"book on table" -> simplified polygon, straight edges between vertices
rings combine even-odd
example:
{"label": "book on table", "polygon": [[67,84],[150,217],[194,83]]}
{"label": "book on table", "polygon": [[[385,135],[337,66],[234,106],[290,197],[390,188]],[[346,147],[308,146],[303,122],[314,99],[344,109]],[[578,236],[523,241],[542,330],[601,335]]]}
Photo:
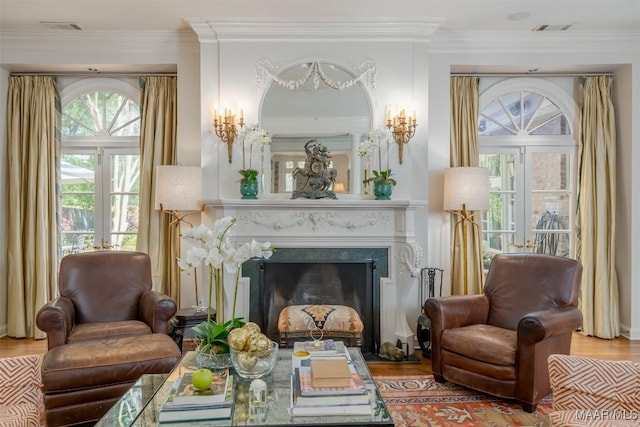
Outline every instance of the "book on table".
{"label": "book on table", "polygon": [[227,374],[225,377],[225,385],[224,389],[225,393],[223,400],[211,401],[207,403],[201,402],[197,403],[182,402],[179,398],[176,400],[178,391],[185,387],[180,383],[185,380],[186,375],[175,381],[164,404],[162,406],[157,420],[161,423],[207,420],[220,419],[227,419],[231,417],[233,398],[234,381],[233,376]]}
{"label": "book on table", "polygon": [[205,390],[198,390],[192,384],[192,373],[186,373],[181,377],[175,381],[166,402],[171,405],[191,405],[195,404],[202,405],[216,405],[224,402],[227,397],[227,392],[233,383],[233,378],[228,369],[214,373],[213,381],[209,388]]}
{"label": "book on table", "polygon": [[296,376],[299,372],[299,368],[291,377],[291,398],[289,411],[291,416],[308,416],[371,415],[373,410],[370,398],[368,393],[358,394],[331,394],[315,396],[301,396],[300,382]]}

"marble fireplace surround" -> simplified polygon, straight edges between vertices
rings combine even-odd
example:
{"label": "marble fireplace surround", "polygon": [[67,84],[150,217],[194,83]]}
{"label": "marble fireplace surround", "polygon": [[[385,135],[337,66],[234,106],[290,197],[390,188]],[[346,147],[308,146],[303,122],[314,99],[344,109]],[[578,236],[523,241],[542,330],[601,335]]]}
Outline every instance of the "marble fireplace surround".
{"label": "marble fireplace surround", "polygon": [[[399,302],[407,300],[407,295],[415,278],[416,267],[420,262],[421,251],[415,242],[414,223],[414,212],[419,206],[408,201],[396,200],[381,201],[369,199],[320,200],[298,199],[259,199],[255,200],[225,199],[225,200],[203,200],[205,208],[202,220],[205,225],[212,226],[215,220],[227,216],[234,216],[238,221],[230,236],[232,242],[244,243],[253,239],[263,242],[269,241],[276,248],[386,248],[388,255],[387,276],[379,276],[380,328],[380,342],[395,342],[399,337],[403,343],[413,339],[413,332],[407,323],[405,310]],[[250,277],[242,277],[240,282],[236,315],[248,319],[251,311]],[[233,283],[230,276],[226,283]]]}

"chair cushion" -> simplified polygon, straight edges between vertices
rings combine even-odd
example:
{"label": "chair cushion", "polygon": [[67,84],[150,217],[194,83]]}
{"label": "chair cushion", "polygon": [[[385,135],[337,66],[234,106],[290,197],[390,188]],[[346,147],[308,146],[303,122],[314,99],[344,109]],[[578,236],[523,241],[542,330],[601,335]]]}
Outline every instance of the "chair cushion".
{"label": "chair cushion", "polygon": [[37,427],[41,425],[41,414],[39,405],[29,404],[15,404],[17,405],[6,406],[0,405],[0,426],[5,427]]}
{"label": "chair cushion", "polygon": [[517,336],[516,331],[501,328],[485,324],[476,324],[463,327],[447,329],[442,333],[442,340],[441,347],[450,352],[459,354],[467,357],[494,365],[509,366],[515,366],[516,357],[516,340]]}
{"label": "chair cushion", "polygon": [[41,388],[42,384],[41,375],[42,358],[39,354],[0,359],[0,426],[6,427],[17,426],[38,426],[44,423],[44,413],[43,398]]}
{"label": "chair cushion", "polygon": [[135,381],[144,374],[169,372],[181,358],[181,353],[174,341],[166,334],[148,334],[139,336],[122,337],[83,341],[53,348],[45,354],[42,369],[43,389],[44,393],[59,392],[66,392],[108,385]]}
{"label": "chair cushion", "polygon": [[142,321],[136,320],[128,320],[126,321],[120,321],[97,323],[88,323],[75,325],[68,338],[68,343],[72,343],[82,341],[123,336],[143,335],[152,333],[151,327]]}
{"label": "chair cushion", "polygon": [[360,333],[364,330],[364,325],[356,310],[348,306],[336,305],[291,305],[282,309],[279,316],[278,325],[278,329],[280,333],[301,331],[308,331],[317,328],[327,331],[340,331],[354,333]]}
{"label": "chair cushion", "polygon": [[554,410],[566,410],[595,409],[624,412],[638,411],[640,399],[640,363],[629,361],[607,361],[577,356],[559,355],[549,356],[549,376],[554,398]]}
{"label": "chair cushion", "polygon": [[[585,409],[581,410],[554,411],[549,414],[552,427],[638,427],[638,422],[630,411],[625,414],[630,419],[612,419],[616,415],[612,412],[606,414],[602,411]],[[624,414],[618,413],[619,418]]]}

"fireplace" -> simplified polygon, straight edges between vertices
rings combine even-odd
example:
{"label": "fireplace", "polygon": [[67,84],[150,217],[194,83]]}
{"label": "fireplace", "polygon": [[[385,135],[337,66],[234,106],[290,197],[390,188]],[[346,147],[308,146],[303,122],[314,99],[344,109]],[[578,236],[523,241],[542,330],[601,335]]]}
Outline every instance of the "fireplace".
{"label": "fireplace", "polygon": [[[239,224],[230,237],[234,244],[249,242],[253,239],[271,243],[277,250],[269,261],[284,263],[308,263],[313,272],[321,263],[332,264],[338,270],[342,263],[366,264],[371,259],[370,301],[365,298],[365,308],[370,307],[371,317],[366,309],[361,314],[368,335],[366,346],[375,348],[378,343],[402,341],[408,343],[414,335],[413,327],[408,326],[407,319],[415,319],[417,279],[411,272],[420,264],[421,249],[415,243],[414,223],[416,209],[424,206],[404,200],[378,200],[342,197],[338,200],[317,200],[278,198],[264,195],[256,200],[202,200],[206,207],[203,216],[203,223],[210,224],[224,216],[234,216]],[[245,263],[237,292],[237,303],[235,315],[257,322],[273,325],[277,317],[264,320],[263,315],[277,311],[277,306],[268,307],[263,304],[264,294],[261,290],[264,272],[259,261]],[[231,310],[232,300],[228,300],[227,313]],[[229,284],[234,276],[228,274]]]}
{"label": "fireplace", "polygon": [[250,281],[250,298],[249,319],[261,325],[266,335],[278,342],[277,320],[281,309],[288,305],[307,304],[337,304],[350,306],[358,312],[365,326],[363,333],[363,351],[375,351],[379,348],[380,338],[380,277],[387,276],[388,264],[388,250],[384,248],[278,248],[270,260],[251,260],[243,265],[243,276],[248,277]]}

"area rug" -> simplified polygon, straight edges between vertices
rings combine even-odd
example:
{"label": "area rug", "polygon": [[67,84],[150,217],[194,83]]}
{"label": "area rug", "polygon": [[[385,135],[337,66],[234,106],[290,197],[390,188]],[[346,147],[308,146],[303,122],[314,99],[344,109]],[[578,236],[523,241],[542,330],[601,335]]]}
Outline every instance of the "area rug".
{"label": "area rug", "polygon": [[432,375],[419,376],[378,376],[374,379],[393,420],[395,427],[416,426],[441,427],[445,426],[486,427],[524,426],[543,427],[551,426],[548,415],[552,410],[552,397],[548,396],[539,403],[536,411],[532,413],[525,412],[518,403],[483,394],[448,382],[442,384],[435,382]]}

